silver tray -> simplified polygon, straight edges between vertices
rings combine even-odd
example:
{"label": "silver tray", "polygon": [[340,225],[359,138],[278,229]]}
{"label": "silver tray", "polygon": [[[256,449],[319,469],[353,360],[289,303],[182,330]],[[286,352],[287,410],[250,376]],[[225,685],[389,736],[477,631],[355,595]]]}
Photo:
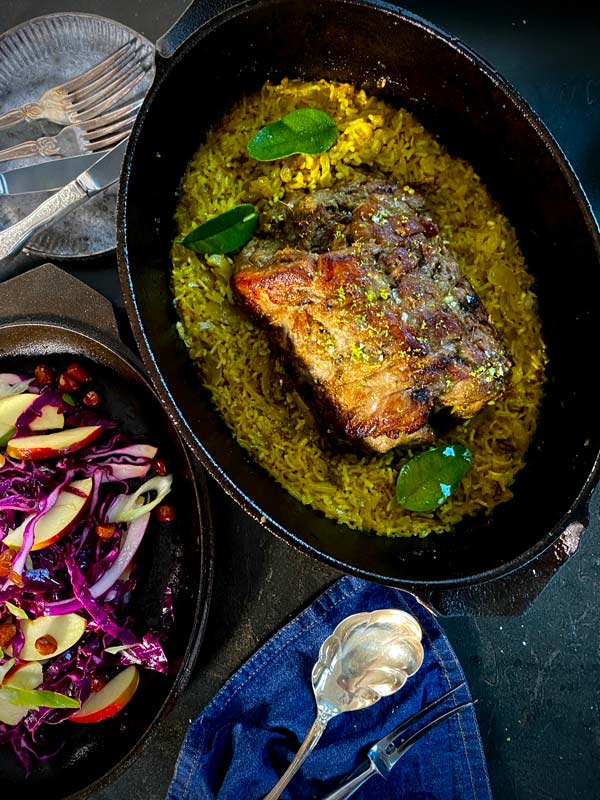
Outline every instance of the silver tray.
{"label": "silver tray", "polygon": [[[146,76],[127,97],[127,102],[143,97],[151,85],[154,74],[154,45],[130,28],[113,20],[94,15],[74,13],[60,13],[35,18],[0,35],[0,113],[36,99],[46,90],[79,74],[100,61],[131,39],[137,39],[146,50],[150,68]],[[47,258],[67,259],[101,255],[113,251],[116,245],[116,208],[118,188],[117,183],[29,241],[26,251]],[[14,223],[29,213],[47,197],[48,192],[0,198],[0,229]],[[22,122],[0,133],[0,149],[40,136],[57,134],[61,127],[47,121]],[[45,160],[41,157],[3,162],[0,167],[2,171]]]}

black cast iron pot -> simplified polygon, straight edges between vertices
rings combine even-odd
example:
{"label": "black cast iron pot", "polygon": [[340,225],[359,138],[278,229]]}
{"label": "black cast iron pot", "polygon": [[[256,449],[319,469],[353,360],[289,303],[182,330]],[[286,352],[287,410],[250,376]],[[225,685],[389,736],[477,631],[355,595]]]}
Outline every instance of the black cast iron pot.
{"label": "black cast iron pot", "polygon": [[[586,525],[587,500],[597,474],[600,428],[594,395],[589,386],[590,346],[596,336],[594,313],[600,287],[598,230],[582,190],[563,154],[534,112],[492,68],[453,37],[417,17],[384,3],[353,0],[256,0],[231,7],[223,2],[194,4],[158,44],[156,80],[141,111],[130,143],[120,195],[119,260],[123,292],[140,350],[160,396],[173,413],[184,436],[216,481],[258,521],[285,540],[341,569],[396,585],[452,587],[485,581],[505,575],[539,556],[575,521]],[[237,444],[213,407],[175,330],[176,317],[169,292],[169,249],[174,235],[173,216],[178,185],[187,163],[206,133],[243,93],[256,91],[267,80],[278,81],[285,76],[309,79],[328,78],[358,84],[393,104],[407,107],[457,156],[465,157],[475,168],[516,229],[531,271],[535,275],[549,357],[548,382],[539,427],[524,468],[514,486],[515,498],[489,516],[465,520],[453,532],[421,539],[388,540],[352,531],[295,502]],[[388,77],[384,88],[376,88],[376,78]]]}

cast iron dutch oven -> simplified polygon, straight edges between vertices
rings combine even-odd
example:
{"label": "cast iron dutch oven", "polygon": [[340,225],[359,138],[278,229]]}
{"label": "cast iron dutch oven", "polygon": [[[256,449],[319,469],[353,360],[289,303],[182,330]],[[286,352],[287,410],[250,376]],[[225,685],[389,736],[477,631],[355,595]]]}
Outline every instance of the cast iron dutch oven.
{"label": "cast iron dutch oven", "polygon": [[181,695],[192,673],[204,630],[210,593],[212,570],[212,538],[204,480],[196,477],[186,449],[134,356],[120,342],[111,303],[89,287],[52,265],[41,266],[3,284],[0,299],[0,372],[31,372],[41,360],[59,371],[75,359],[87,367],[103,400],[102,410],[130,435],[139,435],[157,445],[173,472],[174,483],[170,501],[178,508],[176,521],[165,526],[153,521],[138,551],[139,579],[129,606],[138,636],[159,625],[166,585],[171,587],[175,619],[163,644],[170,663],[168,676],[143,668],[138,690],[127,706],[117,716],[95,724],[64,723],[42,733],[47,737],[47,752],[53,752],[62,742],[62,748],[49,760],[37,762],[33,758],[31,774],[27,776],[9,747],[0,748],[0,773],[5,791],[15,796],[78,800],[98,791],[130,765]]}
{"label": "cast iron dutch oven", "polygon": [[[157,74],[131,138],[120,195],[119,261],[123,292],[143,359],[166,406],[173,412],[188,443],[217,482],[260,523],[289,542],[343,570],[394,585],[453,587],[490,580],[523,566],[547,549],[573,521],[586,525],[587,500],[596,477],[600,439],[600,418],[588,381],[591,345],[597,338],[596,307],[600,293],[600,241],[593,215],[575,175],[559,148],[534,112],[488,64],[450,35],[419,18],[385,3],[354,0],[254,0],[233,6],[220,2],[195,2],[158,44]],[[266,80],[277,81],[284,77],[311,79],[328,78],[360,85],[393,104],[407,107],[455,154],[470,161],[516,229],[530,269],[535,276],[549,357],[548,382],[538,432],[514,488],[514,499],[487,517],[468,519],[447,534],[411,539],[390,540],[354,532],[300,505],[249,459],[216,413],[175,330],[176,318],[169,291],[169,250],[174,234],[173,218],[179,182],[188,161],[208,131],[243,93],[255,92]],[[376,80],[385,74],[385,88],[377,88]]]}

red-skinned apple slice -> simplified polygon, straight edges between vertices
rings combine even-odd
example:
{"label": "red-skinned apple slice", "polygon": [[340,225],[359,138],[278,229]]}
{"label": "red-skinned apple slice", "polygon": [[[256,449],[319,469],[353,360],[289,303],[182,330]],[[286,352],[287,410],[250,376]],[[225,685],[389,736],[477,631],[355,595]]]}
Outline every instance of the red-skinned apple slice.
{"label": "red-skinned apple slice", "polygon": [[[15,665],[8,673],[2,683],[3,686],[29,690],[35,689],[43,682],[43,673],[41,665],[37,661]],[[25,707],[16,705],[0,697],[0,722],[11,725],[16,725],[24,718],[29,709]]]}
{"label": "red-skinned apple slice", "polygon": [[[59,494],[54,506],[36,522],[34,532],[34,543],[31,550],[39,550],[53,544],[67,534],[82,512],[92,492],[93,484],[92,478],[87,478],[69,483]],[[4,544],[14,549],[18,550],[22,547],[24,531],[27,524],[34,515],[29,515],[19,527],[9,532],[3,540]],[[78,490],[82,495],[71,492],[70,488]]]}
{"label": "red-skinned apple slice", "polygon": [[129,701],[137,689],[139,682],[139,672],[135,666],[129,666],[119,673],[99,691],[89,696],[80,709],[68,718],[71,722],[86,723],[94,723],[111,717],[122,709]]}
{"label": "red-skinned apple slice", "polygon": [[84,426],[76,428],[67,429],[48,434],[15,438],[11,439],[7,445],[6,452],[10,457],[23,460],[37,460],[53,458],[71,453],[93,442],[102,432],[102,426]]}
{"label": "red-skinned apple slice", "polygon": [[[31,620],[19,620],[19,624],[24,637],[24,642],[18,657],[25,661],[38,661],[57,656],[71,647],[81,638],[87,628],[87,621],[79,615],[74,613],[70,613],[52,617],[41,616]],[[56,650],[50,654],[41,654],[35,646],[36,641],[42,636],[51,636],[57,643]],[[12,655],[12,649],[10,645],[5,649],[8,655]]]}

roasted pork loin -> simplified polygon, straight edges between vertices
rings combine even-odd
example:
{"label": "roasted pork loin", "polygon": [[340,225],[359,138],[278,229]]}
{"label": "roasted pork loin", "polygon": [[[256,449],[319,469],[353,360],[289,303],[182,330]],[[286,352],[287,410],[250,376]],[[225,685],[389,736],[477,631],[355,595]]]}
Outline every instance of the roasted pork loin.
{"label": "roasted pork loin", "polygon": [[428,443],[435,439],[429,421],[431,412],[447,406],[458,417],[469,418],[503,393],[510,365],[505,349],[488,318],[485,308],[441,237],[435,223],[424,211],[424,199],[418,192],[381,181],[365,179],[335,189],[298,194],[273,212],[264,232],[252,240],[238,256],[231,285],[237,298],[266,329],[294,368],[296,375],[310,387],[313,402],[326,422],[350,440],[370,450],[385,452],[394,447]]}

